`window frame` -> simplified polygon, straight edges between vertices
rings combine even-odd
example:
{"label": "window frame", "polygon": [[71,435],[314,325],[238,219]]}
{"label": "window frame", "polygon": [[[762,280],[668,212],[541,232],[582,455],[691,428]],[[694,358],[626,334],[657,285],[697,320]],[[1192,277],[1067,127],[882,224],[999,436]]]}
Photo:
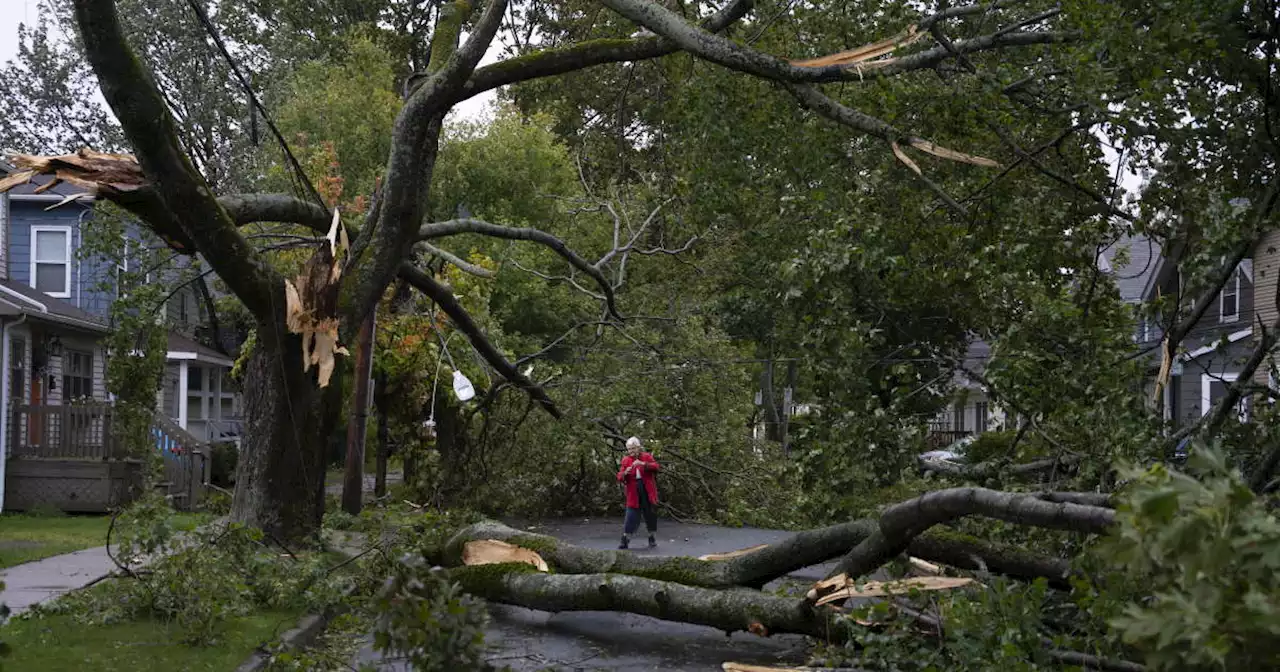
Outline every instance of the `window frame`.
{"label": "window frame", "polygon": [[[66,225],[32,225],[30,229],[30,238],[29,283],[32,288],[54,298],[68,299],[72,297],[73,291],[72,280],[73,250],[73,227]],[[40,233],[61,233],[65,235],[65,261],[61,262],[47,261],[40,260],[38,253],[40,249],[38,243]],[[60,263],[64,264],[64,292],[50,292],[42,290],[38,287],[37,272],[39,265],[55,265]]]}
{"label": "window frame", "polygon": [[[1237,322],[1240,317],[1241,270],[1237,267],[1232,273],[1232,279],[1230,279],[1219,294],[1219,322],[1223,324]],[[1234,287],[1231,287],[1234,304],[1234,311],[1227,314],[1225,301],[1229,288],[1234,282]]]}
{"label": "window frame", "polygon": [[[1201,417],[1207,416],[1214,405],[1212,397],[1212,384],[1216,382],[1228,386],[1238,381],[1239,377],[1239,372],[1226,372],[1218,374],[1205,373],[1201,375],[1201,400],[1200,407]],[[1251,410],[1248,395],[1242,395],[1236,405],[1237,416],[1240,422],[1247,422],[1251,416]]]}

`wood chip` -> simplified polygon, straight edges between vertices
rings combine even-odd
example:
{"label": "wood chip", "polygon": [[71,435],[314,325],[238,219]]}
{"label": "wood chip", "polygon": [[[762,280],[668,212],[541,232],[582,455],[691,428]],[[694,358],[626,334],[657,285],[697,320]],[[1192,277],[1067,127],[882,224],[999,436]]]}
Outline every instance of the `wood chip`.
{"label": "wood chip", "polygon": [[909,557],[908,561],[915,570],[927,575],[938,576],[942,575],[943,571],[941,567],[935,564],[913,557]]}
{"label": "wood chip", "polygon": [[549,567],[543,558],[534,551],[520,547],[498,540],[474,540],[466,543],[463,548],[462,558],[463,564],[469,566],[515,562],[530,564],[543,572],[549,571]]}
{"label": "wood chip", "polygon": [[702,555],[697,559],[705,561],[725,560],[743,556],[760,550],[769,547],[767,543],[758,545],[729,552]]}

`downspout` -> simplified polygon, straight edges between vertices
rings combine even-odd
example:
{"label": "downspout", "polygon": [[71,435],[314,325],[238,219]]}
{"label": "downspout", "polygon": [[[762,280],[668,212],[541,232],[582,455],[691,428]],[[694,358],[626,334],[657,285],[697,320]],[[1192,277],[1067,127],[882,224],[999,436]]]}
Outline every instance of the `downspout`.
{"label": "downspout", "polygon": [[0,331],[0,346],[3,350],[3,354],[0,358],[0,363],[4,375],[0,375],[0,380],[4,380],[7,384],[0,386],[0,512],[4,511],[6,470],[9,450],[8,440],[9,436],[10,399],[9,395],[13,384],[7,379],[11,372],[11,328],[23,324],[27,318],[27,314],[23,314],[15,321],[6,323]]}
{"label": "downspout", "polygon": [[72,246],[76,256],[76,286],[75,290],[76,294],[76,306],[83,309],[82,300],[82,261],[79,253],[80,245],[83,240],[84,222],[85,216],[92,213],[92,209],[85,209],[79,214],[75,235],[79,237]]}

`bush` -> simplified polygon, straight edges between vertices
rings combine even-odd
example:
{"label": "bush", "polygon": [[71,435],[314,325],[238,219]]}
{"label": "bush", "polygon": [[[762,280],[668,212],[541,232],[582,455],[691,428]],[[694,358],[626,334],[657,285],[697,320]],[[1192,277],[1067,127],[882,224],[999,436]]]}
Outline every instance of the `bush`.
{"label": "bush", "polygon": [[222,488],[229,489],[234,487],[239,454],[237,446],[234,442],[219,442],[211,445],[210,483]]}

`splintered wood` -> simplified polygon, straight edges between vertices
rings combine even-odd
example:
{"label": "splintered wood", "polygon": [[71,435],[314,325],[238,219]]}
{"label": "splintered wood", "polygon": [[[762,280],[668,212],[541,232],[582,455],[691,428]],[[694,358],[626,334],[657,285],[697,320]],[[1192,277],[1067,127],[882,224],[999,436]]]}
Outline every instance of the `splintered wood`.
{"label": "splintered wood", "polygon": [[549,571],[549,567],[543,558],[534,551],[520,547],[498,540],[476,540],[467,542],[463,547],[462,558],[463,564],[468,566],[516,562],[532,565],[540,571],[545,572]]}
{"label": "splintered wood", "polygon": [[724,553],[702,555],[697,559],[705,561],[727,560],[743,556],[758,551],[767,547],[767,543],[733,551]]}
{"label": "splintered wood", "polygon": [[7,158],[18,170],[0,181],[0,194],[29,181],[37,175],[52,175],[54,179],[36,189],[34,193],[42,193],[64,182],[85,190],[84,194],[78,194],[65,198],[63,203],[84,196],[112,195],[131,192],[148,186],[148,182],[135,157],[131,155],[102,153],[84,147],[73,154],[46,157],[11,153]]}
{"label": "splintered wood", "polygon": [[934,576],[914,577],[888,582],[873,581],[867,582],[859,586],[843,573],[834,577],[819,582],[807,593],[806,598],[817,606],[843,601],[850,598],[866,598],[908,594],[913,591],[931,591],[956,589],[975,583],[972,578]]}
{"label": "splintered wood", "polygon": [[293,281],[285,280],[287,326],[290,332],[302,335],[303,371],[309,371],[312,365],[318,366],[318,386],[327,388],[336,365],[335,358],[336,354],[349,355],[348,350],[339,344],[337,310],[343,262],[350,243],[341,224],[339,213],[335,207],[331,229],[326,237],[326,244],[320,246],[306,263],[301,274]]}
{"label": "splintered wood", "polygon": [[814,59],[794,61],[790,61],[792,65],[803,67],[823,67],[836,66],[855,67],[862,71],[882,67],[897,60],[892,58],[871,62],[872,60],[891,53],[901,47],[909,45],[920,39],[924,33],[919,33],[915,25],[911,25],[903,33],[872,43],[849,50]]}

